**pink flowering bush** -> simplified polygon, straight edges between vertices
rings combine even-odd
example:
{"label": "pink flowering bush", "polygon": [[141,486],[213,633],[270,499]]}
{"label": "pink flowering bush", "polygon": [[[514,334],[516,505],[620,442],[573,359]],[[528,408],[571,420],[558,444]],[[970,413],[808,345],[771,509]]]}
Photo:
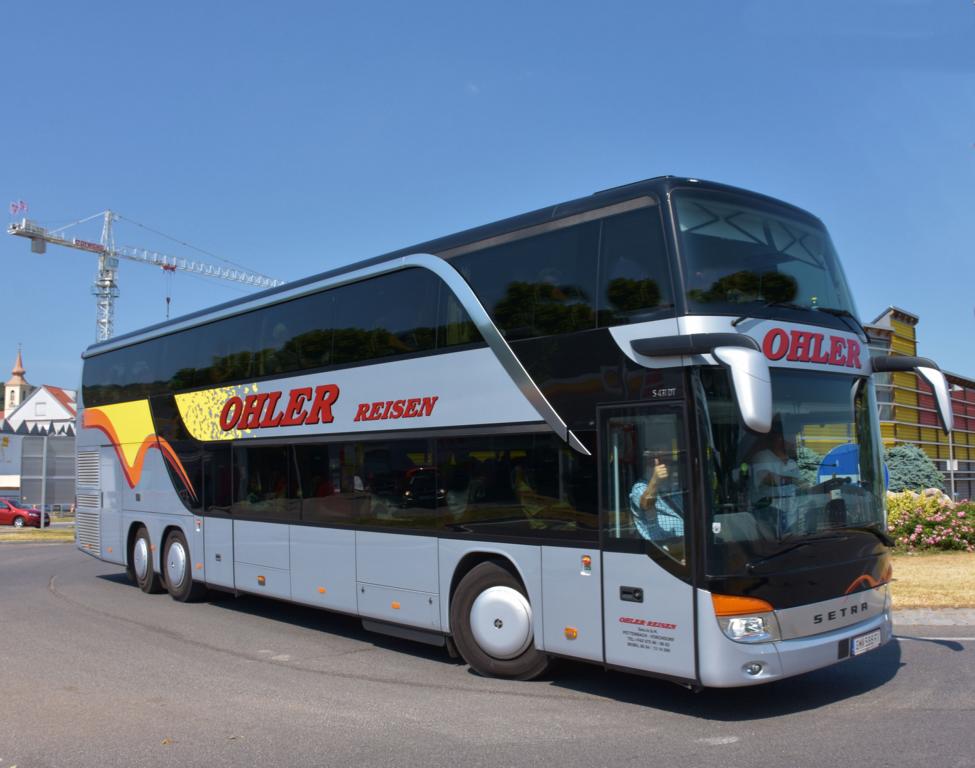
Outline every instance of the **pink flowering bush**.
{"label": "pink flowering bush", "polygon": [[954,503],[938,489],[929,489],[920,494],[907,491],[887,494],[888,522],[888,531],[898,547],[911,551],[930,549],[975,551],[975,503],[968,501]]}

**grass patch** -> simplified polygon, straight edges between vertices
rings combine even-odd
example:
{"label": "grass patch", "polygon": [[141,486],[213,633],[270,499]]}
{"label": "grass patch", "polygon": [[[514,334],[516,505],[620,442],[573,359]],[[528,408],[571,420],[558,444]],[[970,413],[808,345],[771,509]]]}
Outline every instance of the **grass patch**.
{"label": "grass patch", "polygon": [[50,542],[57,543],[74,541],[74,527],[36,529],[27,527],[19,529],[5,527],[0,529],[0,542]]}
{"label": "grass patch", "polygon": [[896,553],[893,559],[893,581],[891,587],[893,606],[897,608],[975,608],[975,553],[961,552],[926,552],[917,554]]}

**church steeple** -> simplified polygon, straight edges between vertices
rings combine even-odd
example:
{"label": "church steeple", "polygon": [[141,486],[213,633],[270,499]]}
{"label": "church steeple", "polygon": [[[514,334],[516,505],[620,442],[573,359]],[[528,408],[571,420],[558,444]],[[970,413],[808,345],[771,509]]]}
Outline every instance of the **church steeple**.
{"label": "church steeple", "polygon": [[23,364],[21,347],[18,345],[17,359],[11,372],[11,378],[6,382],[4,406],[5,414],[9,415],[12,411],[18,407],[34,388],[28,383],[24,376],[26,372]]}

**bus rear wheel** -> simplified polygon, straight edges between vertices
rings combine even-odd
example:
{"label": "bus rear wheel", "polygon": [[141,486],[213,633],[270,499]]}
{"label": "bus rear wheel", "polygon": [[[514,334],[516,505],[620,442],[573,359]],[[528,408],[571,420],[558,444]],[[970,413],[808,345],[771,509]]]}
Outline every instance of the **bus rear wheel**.
{"label": "bus rear wheel", "polygon": [[549,658],[534,647],[532,607],[522,585],[510,572],[494,562],[484,562],[475,567],[463,577],[456,590],[450,608],[450,623],[454,641],[458,650],[471,668],[483,675],[510,679],[529,680],[541,675],[548,668]]}
{"label": "bus rear wheel", "polygon": [[167,536],[164,551],[164,563],[166,587],[170,595],[176,600],[182,602],[194,602],[199,600],[205,595],[206,589],[202,584],[193,581],[189,547],[182,532],[178,530],[173,530]]}
{"label": "bus rear wheel", "polygon": [[129,559],[135,582],[144,593],[151,594],[157,594],[164,591],[160,577],[155,571],[152,560],[152,549],[149,535],[145,527],[140,527],[133,542],[132,548]]}

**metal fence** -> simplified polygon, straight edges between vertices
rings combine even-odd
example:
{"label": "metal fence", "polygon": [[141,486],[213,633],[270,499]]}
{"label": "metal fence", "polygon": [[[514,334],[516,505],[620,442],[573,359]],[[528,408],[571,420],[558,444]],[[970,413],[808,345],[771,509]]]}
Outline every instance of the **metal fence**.
{"label": "metal fence", "polygon": [[68,511],[74,503],[75,487],[75,436],[48,436],[24,436],[22,446],[21,483],[20,495],[24,503],[37,505],[55,511]]}

